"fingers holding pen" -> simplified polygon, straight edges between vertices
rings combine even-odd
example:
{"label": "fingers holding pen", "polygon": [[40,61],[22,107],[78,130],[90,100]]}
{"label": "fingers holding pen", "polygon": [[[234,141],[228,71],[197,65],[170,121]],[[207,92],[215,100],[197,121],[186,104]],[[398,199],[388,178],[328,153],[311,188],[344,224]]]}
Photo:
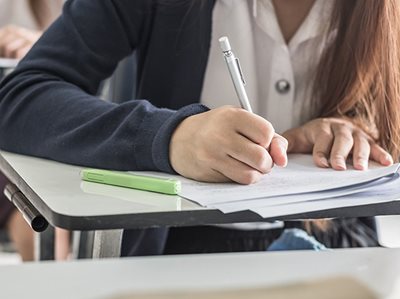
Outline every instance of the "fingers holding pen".
{"label": "fingers holding pen", "polygon": [[[215,165],[215,170],[219,172],[224,175],[228,179],[238,183],[246,185],[255,183],[259,181],[262,177],[263,173],[245,163],[230,156],[226,156],[225,158],[217,161]],[[221,169],[219,170],[216,169]]]}
{"label": "fingers holding pen", "polygon": [[264,174],[270,172],[273,167],[274,163],[270,155],[267,150],[263,147],[253,142],[240,134],[235,134],[232,139],[228,141],[230,143],[226,147],[228,151],[229,156],[239,161]]}
{"label": "fingers holding pen", "polygon": [[[237,122],[236,125],[237,125],[236,129],[239,133],[247,138],[254,143],[258,145],[264,149],[263,153],[266,155],[265,150],[266,148],[269,153],[269,157],[271,157],[274,164],[285,167],[287,163],[287,155],[288,141],[282,136],[276,133],[271,123],[259,116],[251,113],[242,109],[238,109],[236,118]],[[260,157],[257,154],[256,157]]]}
{"label": "fingers holding pen", "polygon": [[234,127],[236,131],[250,140],[259,145],[265,148],[269,147],[271,142],[275,135],[275,130],[271,123],[259,116],[242,109],[235,108],[235,114]]}
{"label": "fingers holding pen", "polygon": [[[188,117],[176,129],[172,136],[170,144],[170,159],[171,165],[175,171],[184,176],[201,181],[216,182],[231,180],[243,184],[253,183],[260,179],[263,173],[268,173],[272,169],[274,162],[282,166],[286,164],[286,150],[287,144],[284,138],[276,135],[269,123],[260,117],[238,108],[228,107],[222,107],[210,111]],[[268,151],[269,146],[271,155]]]}
{"label": "fingers holding pen", "polygon": [[[264,150],[254,156],[261,158],[260,155],[268,156],[272,163],[284,167],[287,165],[287,157],[288,141],[282,136],[276,133],[271,123],[259,116],[248,112],[244,110],[241,110],[241,117],[238,117],[239,122],[238,123],[237,131],[254,143],[260,146]],[[241,125],[246,124],[248,125]]]}

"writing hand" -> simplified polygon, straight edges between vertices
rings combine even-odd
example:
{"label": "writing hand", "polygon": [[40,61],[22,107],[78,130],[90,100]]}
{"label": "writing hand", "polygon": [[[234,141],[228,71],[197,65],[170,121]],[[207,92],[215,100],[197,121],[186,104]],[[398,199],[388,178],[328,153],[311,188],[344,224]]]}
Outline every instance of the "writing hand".
{"label": "writing hand", "polygon": [[243,184],[250,184],[258,181],[263,174],[270,172],[274,165],[286,166],[287,162],[287,141],[281,136],[276,134],[271,124],[261,117],[239,108],[225,106],[223,107],[189,117],[180,124],[173,134],[170,144],[170,162],[175,171],[181,175],[200,181],[219,182],[233,181]]}

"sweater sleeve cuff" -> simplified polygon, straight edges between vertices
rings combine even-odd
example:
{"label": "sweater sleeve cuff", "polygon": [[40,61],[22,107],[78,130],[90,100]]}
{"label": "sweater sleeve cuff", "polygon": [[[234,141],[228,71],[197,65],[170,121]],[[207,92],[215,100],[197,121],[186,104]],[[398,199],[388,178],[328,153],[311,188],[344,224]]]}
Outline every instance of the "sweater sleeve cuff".
{"label": "sweater sleeve cuff", "polygon": [[206,106],[199,104],[193,104],[184,107],[177,111],[163,123],[153,140],[152,147],[152,155],[153,161],[157,169],[163,172],[176,173],[173,169],[170,163],[169,156],[169,148],[170,140],[174,131],[179,124],[186,118],[193,115],[198,114],[205,112],[209,110]]}

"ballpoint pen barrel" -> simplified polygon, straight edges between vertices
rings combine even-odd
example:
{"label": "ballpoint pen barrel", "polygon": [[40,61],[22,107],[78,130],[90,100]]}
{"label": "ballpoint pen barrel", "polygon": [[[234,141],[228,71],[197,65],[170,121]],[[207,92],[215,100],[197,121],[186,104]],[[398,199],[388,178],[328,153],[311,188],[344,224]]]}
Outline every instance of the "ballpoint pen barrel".
{"label": "ballpoint pen barrel", "polygon": [[242,76],[239,69],[237,61],[234,55],[233,54],[229,56],[226,56],[225,54],[225,58],[233,84],[239,100],[242,108],[252,113],[252,109],[249,103],[248,97],[244,87]]}

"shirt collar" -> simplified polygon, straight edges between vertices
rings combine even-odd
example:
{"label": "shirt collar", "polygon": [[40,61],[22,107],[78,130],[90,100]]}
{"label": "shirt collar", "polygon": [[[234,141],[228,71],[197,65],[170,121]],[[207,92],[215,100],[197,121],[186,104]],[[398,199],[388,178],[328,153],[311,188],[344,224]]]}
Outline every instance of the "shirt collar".
{"label": "shirt collar", "polygon": [[[289,48],[295,48],[300,44],[305,41],[325,34],[329,25],[332,11],[332,5],[333,1],[329,0],[316,0],[308,15],[292,38],[289,43]],[[283,36],[278,22],[272,0],[252,0],[252,6],[253,14],[256,24],[266,33],[280,44],[285,45],[286,43]]]}

